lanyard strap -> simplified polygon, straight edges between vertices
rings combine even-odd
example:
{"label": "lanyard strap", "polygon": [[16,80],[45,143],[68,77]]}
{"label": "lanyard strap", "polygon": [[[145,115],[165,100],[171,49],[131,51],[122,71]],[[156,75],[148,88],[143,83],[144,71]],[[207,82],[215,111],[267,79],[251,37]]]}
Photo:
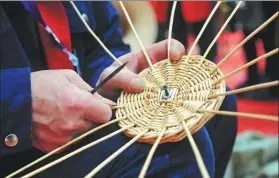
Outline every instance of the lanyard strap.
{"label": "lanyard strap", "polygon": [[79,65],[79,61],[77,57],[77,56],[72,53],[63,45],[59,39],[45,22],[42,17],[39,11],[35,1],[22,1],[21,3],[23,4],[25,8],[44,28],[56,43],[61,50],[66,54],[67,54],[69,59],[75,68],[78,74],[81,75],[81,73]]}

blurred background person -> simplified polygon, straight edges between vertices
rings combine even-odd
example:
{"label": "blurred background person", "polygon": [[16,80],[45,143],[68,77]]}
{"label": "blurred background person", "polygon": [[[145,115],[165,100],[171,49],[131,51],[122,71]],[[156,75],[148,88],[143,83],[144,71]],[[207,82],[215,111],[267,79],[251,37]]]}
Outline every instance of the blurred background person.
{"label": "blurred background person", "polygon": [[[267,20],[278,11],[279,7],[279,1],[247,1],[242,4],[242,6],[236,14],[234,20],[231,21],[232,29],[235,30],[239,29],[242,30],[245,37],[249,35],[257,28],[263,23]],[[263,29],[256,35],[245,43],[243,47],[244,52],[247,62],[249,62],[260,56],[257,49],[257,43],[260,39],[266,53],[271,51],[277,47],[278,47],[278,21],[275,20]],[[279,65],[278,54],[267,57],[265,71],[262,75],[260,72],[257,64],[250,66],[247,70],[247,80],[242,84],[237,87],[241,88],[261,83],[266,82],[274,81],[279,79],[277,70]],[[274,100],[278,99],[278,90],[277,86],[272,88],[263,89],[242,93],[237,96],[242,97],[258,100]],[[235,6],[237,2],[230,2],[230,6]],[[230,8],[233,9],[234,7]]]}
{"label": "blurred background person", "polygon": [[[158,24],[156,20],[155,14],[153,10],[148,1],[123,1],[123,3],[135,28],[140,39],[143,45],[147,47],[155,43],[156,41],[157,34],[158,30]],[[120,14],[121,17],[120,22],[120,26],[122,27],[123,31],[123,41],[128,44],[130,45],[131,51],[135,52],[141,50],[141,48],[135,36],[121,7],[119,2],[115,1],[111,1],[117,9]]]}
{"label": "blurred background person", "polygon": [[[179,1],[176,8],[173,27],[172,37],[180,42],[185,45],[186,49],[191,47],[189,44],[189,40],[190,33],[196,37],[199,33],[205,22],[212,10],[214,5],[217,2],[205,1]],[[168,38],[169,20],[173,2],[171,1],[159,2],[161,1],[150,1],[151,4],[156,14],[156,17],[159,24],[159,29],[157,38],[157,42]],[[217,13],[213,16],[213,20],[211,20],[204,32],[204,33],[198,42],[199,51],[195,51],[194,53],[199,53],[203,55],[207,48],[209,46],[216,34],[216,28],[217,24],[216,21]],[[217,45],[215,44],[207,56],[207,59],[214,62],[217,54]]]}

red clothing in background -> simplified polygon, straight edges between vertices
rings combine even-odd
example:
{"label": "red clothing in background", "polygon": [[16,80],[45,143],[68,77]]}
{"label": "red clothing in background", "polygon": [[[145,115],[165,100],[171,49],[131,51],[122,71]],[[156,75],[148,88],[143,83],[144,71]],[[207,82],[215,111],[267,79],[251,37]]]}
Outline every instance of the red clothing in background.
{"label": "red clothing in background", "polygon": [[[208,16],[209,16],[212,9],[211,3],[213,3],[209,1],[180,1],[182,8],[182,12],[184,20],[188,23],[198,22],[206,20]],[[168,18],[168,8],[172,8],[168,6],[170,3],[166,1],[150,1],[150,3],[154,10],[157,18],[157,21],[160,23],[166,22]]]}

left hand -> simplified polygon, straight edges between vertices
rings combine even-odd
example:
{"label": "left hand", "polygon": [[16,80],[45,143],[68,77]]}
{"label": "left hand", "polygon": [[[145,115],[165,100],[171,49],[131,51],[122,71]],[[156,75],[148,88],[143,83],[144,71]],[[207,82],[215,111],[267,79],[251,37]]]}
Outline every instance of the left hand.
{"label": "left hand", "polygon": [[[134,53],[130,53],[120,57],[119,59],[121,63],[128,61],[127,67],[129,70],[124,69],[107,82],[99,91],[100,94],[110,99],[115,100],[119,94],[122,88],[125,91],[132,93],[139,93],[143,90],[145,85],[143,80],[136,75],[149,66],[147,61],[142,51]],[[167,48],[168,44],[168,40],[164,40],[164,41],[157,43],[146,48],[146,52],[151,60],[152,64],[154,64],[162,60],[167,59],[168,55]],[[172,38],[170,48],[170,57],[172,62],[178,62],[185,53],[185,49],[183,45],[179,42],[173,39]],[[118,67],[120,67],[118,63],[114,62],[111,66],[105,69],[101,75],[99,80],[102,81]]]}

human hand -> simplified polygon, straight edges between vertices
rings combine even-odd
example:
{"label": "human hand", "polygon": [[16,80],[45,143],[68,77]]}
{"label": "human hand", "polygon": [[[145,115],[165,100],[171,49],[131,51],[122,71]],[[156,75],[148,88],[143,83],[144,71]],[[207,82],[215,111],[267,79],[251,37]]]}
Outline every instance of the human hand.
{"label": "human hand", "polygon": [[[115,100],[119,94],[121,89],[128,92],[133,93],[138,93],[144,90],[144,81],[137,76],[137,74],[149,66],[145,57],[142,51],[134,53],[130,53],[119,58],[120,62],[125,63],[123,62],[130,61],[127,65],[128,70],[124,69],[107,82],[99,92],[102,96]],[[168,40],[164,40],[164,41],[157,43],[146,48],[147,54],[151,60],[152,64],[154,64],[162,60],[167,59],[168,54],[167,49],[168,44]],[[178,62],[185,53],[185,48],[181,43],[177,41],[172,39],[170,49],[170,57],[172,62]],[[99,80],[102,81],[110,74],[120,65],[114,62],[111,66],[105,69],[101,75]]]}
{"label": "human hand", "polygon": [[97,94],[93,95],[89,92],[93,89],[85,82],[72,70],[48,70],[31,73],[33,117],[33,146],[45,152],[49,152],[71,140],[76,135],[84,132],[90,129],[94,123],[103,123],[111,119],[112,112],[108,104],[114,104],[109,100]]}

